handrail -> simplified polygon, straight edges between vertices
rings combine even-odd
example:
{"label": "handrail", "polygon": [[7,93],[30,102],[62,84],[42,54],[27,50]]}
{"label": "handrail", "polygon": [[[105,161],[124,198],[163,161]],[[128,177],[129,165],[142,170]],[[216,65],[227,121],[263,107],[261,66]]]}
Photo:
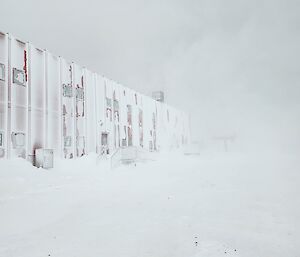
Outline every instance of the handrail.
{"label": "handrail", "polygon": [[120,159],[121,155],[121,149],[123,148],[117,148],[115,152],[111,155],[110,161],[111,165],[111,168],[115,167],[119,163],[121,158]]}
{"label": "handrail", "polygon": [[120,165],[121,164],[126,164],[133,163],[139,161],[149,160],[150,159],[149,156],[150,152],[142,148],[134,146],[129,146],[131,147],[124,147],[116,149],[116,151],[112,154],[111,159],[111,167],[112,169]]}

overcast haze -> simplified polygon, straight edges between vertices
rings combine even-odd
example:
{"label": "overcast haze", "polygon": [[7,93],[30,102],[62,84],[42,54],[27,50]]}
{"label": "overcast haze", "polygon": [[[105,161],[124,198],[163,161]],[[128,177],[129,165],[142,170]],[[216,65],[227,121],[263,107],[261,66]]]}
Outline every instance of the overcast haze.
{"label": "overcast haze", "polygon": [[161,1],[156,0],[150,1],[33,1],[0,0],[0,30],[11,33],[20,38],[76,62],[125,85],[148,95],[154,90],[165,90],[167,102],[192,114],[193,139],[205,141],[214,136],[236,134],[239,142],[251,142],[257,149],[267,146],[287,150],[299,150],[300,142],[300,27],[300,1],[249,1]]}

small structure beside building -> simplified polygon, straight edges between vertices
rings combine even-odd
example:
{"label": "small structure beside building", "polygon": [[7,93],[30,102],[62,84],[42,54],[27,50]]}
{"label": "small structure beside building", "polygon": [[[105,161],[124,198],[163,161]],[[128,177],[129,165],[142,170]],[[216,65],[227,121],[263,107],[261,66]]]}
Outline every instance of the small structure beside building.
{"label": "small structure beside building", "polygon": [[160,102],[164,102],[164,92],[162,91],[154,91],[156,92],[152,92],[152,98],[157,101]]}

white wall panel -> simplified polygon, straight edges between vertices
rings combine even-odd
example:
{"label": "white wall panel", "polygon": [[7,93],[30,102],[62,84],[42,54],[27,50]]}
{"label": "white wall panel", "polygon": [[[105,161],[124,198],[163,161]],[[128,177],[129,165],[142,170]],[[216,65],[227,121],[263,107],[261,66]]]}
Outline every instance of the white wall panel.
{"label": "white wall panel", "polygon": [[107,142],[108,149],[108,153],[112,153],[113,149],[113,144],[114,140],[113,135],[113,88],[112,81],[108,79],[105,79],[104,81],[105,109],[104,129],[104,132],[107,133],[108,137]]}
{"label": "white wall panel", "polygon": [[159,129],[158,135],[158,139],[160,150],[168,150],[169,146],[168,147],[169,139],[169,128],[170,128],[167,114],[168,112],[168,106],[165,104],[161,103],[157,103],[158,113],[158,131]]}
{"label": "white wall panel", "polygon": [[15,157],[16,156],[26,158],[27,154],[26,152],[27,144],[27,130],[28,108],[28,82],[27,84],[28,76],[28,49],[27,44],[21,41],[16,39],[10,35],[10,59],[9,70],[10,74],[9,87],[9,101],[10,109],[9,107],[8,130],[11,138],[10,142],[11,156]]}
{"label": "white wall panel", "polygon": [[156,107],[156,102],[153,100],[149,98],[145,98],[144,101],[144,110],[145,114],[144,121],[145,125],[144,128],[145,146],[147,150],[148,149],[152,151],[156,151],[158,148],[157,137],[158,129],[158,125]]}
{"label": "white wall panel", "polygon": [[96,90],[95,85],[96,81],[95,74],[90,71],[86,69],[85,68],[84,75],[85,86],[86,104],[85,106],[86,110],[86,118],[87,140],[87,152],[96,152],[97,147],[96,136]]}
{"label": "white wall panel", "polygon": [[46,101],[47,105],[46,109],[47,117],[46,125],[47,123],[46,132],[46,148],[53,149],[56,156],[61,156],[63,147],[62,134],[62,129],[61,125],[62,121],[61,114],[62,114],[61,109],[61,91],[62,93],[60,82],[60,62],[59,57],[55,56],[48,52],[46,52],[46,83],[47,99]]}
{"label": "white wall panel", "polygon": [[68,62],[62,58],[60,58],[60,80],[61,80],[60,84],[62,92],[61,99],[62,107],[62,124],[63,146],[63,154],[64,158],[73,158],[75,154],[75,135],[74,130],[75,120],[74,118],[75,114],[74,105],[75,107],[74,97],[75,93],[73,79],[74,79],[72,63]]}
{"label": "white wall panel", "polygon": [[84,155],[86,151],[85,146],[86,148],[86,126],[85,117],[86,119],[85,110],[85,87],[86,87],[84,79],[84,69],[81,67],[75,64],[73,64],[74,82],[73,80],[74,85],[75,101],[75,146],[75,152],[77,157],[83,156]]}
{"label": "white wall panel", "polygon": [[46,131],[46,116],[45,109],[46,101],[45,78],[45,55],[44,51],[36,48],[32,45],[29,45],[28,60],[29,63],[28,68],[28,92],[29,90],[28,105],[29,108],[28,113],[28,155],[33,157],[36,149],[45,147]]}
{"label": "white wall panel", "polygon": [[139,95],[139,99],[140,99],[138,103],[138,127],[139,145],[140,147],[144,147],[145,146],[144,133],[145,128],[144,125],[145,107],[145,101],[147,98],[142,95]]}
{"label": "white wall panel", "polygon": [[134,145],[134,140],[133,136],[134,132],[134,123],[133,119],[134,113],[135,104],[134,95],[134,91],[128,88],[127,87],[126,94],[126,100],[127,106],[126,104],[127,120],[127,142],[128,146],[130,146]]}
{"label": "white wall panel", "polygon": [[149,150],[150,148],[150,144],[152,144],[152,139],[150,134],[151,128],[151,113],[150,102],[151,100],[147,98],[148,99],[144,99],[144,109],[143,107],[144,113],[144,133],[144,143],[145,149]]}
{"label": "white wall panel", "polygon": [[139,99],[138,94],[136,91],[132,90],[132,97],[133,101],[132,108],[132,127],[133,141],[133,145],[135,146],[139,146],[139,128],[138,124],[139,106],[138,107]]}
{"label": "white wall panel", "polygon": [[120,111],[119,109],[120,115],[120,130],[121,146],[125,147],[128,144],[127,139],[127,108],[126,93],[126,89],[124,86],[120,85],[119,84],[120,97],[120,101],[119,106],[120,104]]}
{"label": "white wall panel", "polygon": [[117,83],[113,82],[112,84],[113,96],[113,100],[112,104],[113,108],[113,148],[115,149],[120,147],[121,146],[120,123],[120,97],[121,99],[120,91],[120,87]]}
{"label": "white wall panel", "polygon": [[0,32],[0,158],[8,157],[7,156],[7,142],[8,138],[7,129],[7,110],[8,102],[7,104],[8,92],[8,35]]}
{"label": "white wall panel", "polygon": [[110,118],[109,117],[110,114],[106,112],[107,105],[105,91],[105,84],[106,82],[103,76],[102,76],[95,74],[96,80],[96,92],[95,96],[96,102],[96,135],[97,149],[97,153],[102,154],[108,153],[107,152],[108,142],[104,139],[109,136],[107,135],[108,131],[106,130],[106,126],[107,122],[105,121]]}

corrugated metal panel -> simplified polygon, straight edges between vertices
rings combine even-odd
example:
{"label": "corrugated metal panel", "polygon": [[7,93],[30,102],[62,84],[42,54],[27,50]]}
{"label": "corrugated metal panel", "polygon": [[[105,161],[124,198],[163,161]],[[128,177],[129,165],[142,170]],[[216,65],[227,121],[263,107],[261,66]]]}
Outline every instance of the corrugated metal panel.
{"label": "corrugated metal panel", "polygon": [[122,147],[128,146],[127,145],[127,135],[126,131],[127,123],[127,115],[126,108],[127,110],[126,95],[126,90],[124,86],[120,85],[119,86],[120,100],[119,104],[120,122],[119,120],[120,130],[120,143]]}
{"label": "corrugated metal panel", "polygon": [[96,125],[97,127],[96,114],[97,110],[96,103],[96,74],[93,73],[86,69],[85,70],[84,75],[86,99],[86,118],[87,140],[87,152],[96,152],[97,148]]}
{"label": "corrugated metal panel", "polygon": [[113,109],[113,145],[114,149],[119,148],[121,145],[120,125],[120,103],[121,99],[120,88],[118,84],[114,82],[112,83],[113,97],[112,107]]}
{"label": "corrugated metal panel", "polygon": [[105,113],[104,132],[107,133],[107,141],[108,151],[110,154],[114,150],[113,141],[114,143],[113,126],[113,83],[111,80],[107,79],[104,80],[105,104]]}
{"label": "corrugated metal panel", "polygon": [[64,59],[60,57],[60,85],[62,92],[61,96],[62,100],[62,125],[63,147],[63,154],[64,158],[73,158],[75,150],[75,135],[74,130],[75,120],[74,118],[75,114],[74,105],[75,107],[74,94],[75,96],[74,89],[74,81],[73,66],[71,62],[68,62]]}
{"label": "corrugated metal panel", "polygon": [[85,89],[86,87],[84,79],[84,72],[83,68],[75,64],[73,64],[74,82],[73,80],[74,85],[74,89],[75,109],[75,128],[74,126],[75,134],[75,152],[77,157],[83,156],[84,155],[86,151],[85,146],[86,148],[86,126],[85,117],[86,119],[85,110]]}
{"label": "corrugated metal panel", "polygon": [[36,48],[32,45],[29,45],[28,60],[28,100],[28,157],[32,156],[32,161],[34,154],[36,148],[45,148],[46,134],[46,91],[45,78],[46,80],[45,71],[45,52],[40,50]]}
{"label": "corrugated metal panel", "polygon": [[46,89],[47,93],[46,106],[47,119],[46,124],[46,148],[54,150],[55,155],[61,156],[63,147],[62,146],[62,137],[61,118],[62,114],[61,107],[61,92],[60,79],[60,61],[59,57],[55,56],[48,52],[46,52]]}
{"label": "corrugated metal panel", "polygon": [[7,145],[8,137],[9,137],[7,133],[7,119],[8,101],[7,103],[8,97],[8,35],[1,32],[0,37],[0,158],[8,157],[7,156]]}
{"label": "corrugated metal panel", "polygon": [[11,139],[8,147],[10,151],[9,151],[12,157],[16,157],[17,156],[26,158],[27,154],[28,128],[28,45],[10,35],[9,66],[9,84],[8,99],[9,103],[8,116],[8,133]]}
{"label": "corrugated metal panel", "polygon": [[97,98],[96,102],[97,110],[97,145],[98,153],[105,154],[109,153],[111,149],[111,134],[110,136],[111,128],[111,122],[110,120],[112,116],[112,104],[107,102],[111,100],[108,85],[108,80],[102,76],[97,76],[97,88],[96,86],[97,92],[96,94]]}

